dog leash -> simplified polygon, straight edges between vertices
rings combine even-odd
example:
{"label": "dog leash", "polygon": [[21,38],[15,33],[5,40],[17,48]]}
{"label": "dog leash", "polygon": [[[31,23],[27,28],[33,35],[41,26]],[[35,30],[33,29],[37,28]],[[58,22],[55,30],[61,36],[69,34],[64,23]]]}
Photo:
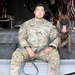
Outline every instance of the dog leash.
{"label": "dog leash", "polygon": [[26,64],[26,61],[24,64],[22,70],[25,75],[38,75],[39,71],[37,67],[34,63],[33,60],[31,60],[27,62],[31,62],[34,67],[36,68],[37,72],[36,74],[29,74],[25,73],[24,68]]}
{"label": "dog leash", "polygon": [[[22,69],[22,70],[25,75],[38,75],[39,71],[37,67],[34,63],[33,60],[29,60],[29,62],[31,62],[35,68],[36,68],[37,72],[36,74],[29,74],[25,73],[24,68],[26,64],[26,63],[25,61]],[[36,54],[44,50],[44,48],[48,46],[45,46],[45,47],[41,49],[39,50],[35,50],[34,53]],[[49,42],[51,43],[57,38],[59,34],[51,41]]]}
{"label": "dog leash", "polygon": [[[22,69],[22,70],[25,75],[38,75],[39,71],[37,67],[34,63],[33,61],[36,59],[31,60],[31,59],[27,62],[31,62],[34,67],[36,68],[37,72],[36,74],[29,74],[25,73],[24,68],[26,64],[26,63],[25,61]],[[37,50],[34,51],[35,55],[36,54],[44,50],[44,48],[40,49],[39,51]],[[46,47],[46,46],[45,45],[45,47]]]}

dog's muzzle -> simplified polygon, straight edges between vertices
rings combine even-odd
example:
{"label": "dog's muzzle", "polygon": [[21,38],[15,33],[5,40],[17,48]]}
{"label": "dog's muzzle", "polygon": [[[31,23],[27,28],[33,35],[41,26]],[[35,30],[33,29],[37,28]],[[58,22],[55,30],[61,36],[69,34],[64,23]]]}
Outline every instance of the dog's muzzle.
{"label": "dog's muzzle", "polygon": [[62,27],[62,29],[61,29],[63,33],[66,33],[67,31],[67,25],[69,24],[69,20],[65,18],[62,18],[60,21],[60,23]]}
{"label": "dog's muzzle", "polygon": [[68,25],[69,21],[68,19],[64,18],[63,17],[60,21],[60,24],[63,25]]}

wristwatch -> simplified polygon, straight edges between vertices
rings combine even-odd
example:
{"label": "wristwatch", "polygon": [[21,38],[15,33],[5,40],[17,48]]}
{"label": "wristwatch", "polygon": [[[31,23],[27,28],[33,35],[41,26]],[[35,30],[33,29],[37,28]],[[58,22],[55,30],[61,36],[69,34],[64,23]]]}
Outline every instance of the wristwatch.
{"label": "wristwatch", "polygon": [[48,47],[53,47],[51,48],[56,49],[56,47],[51,45]]}
{"label": "wristwatch", "polygon": [[26,50],[26,47],[32,48],[30,46],[26,46],[24,47]]}

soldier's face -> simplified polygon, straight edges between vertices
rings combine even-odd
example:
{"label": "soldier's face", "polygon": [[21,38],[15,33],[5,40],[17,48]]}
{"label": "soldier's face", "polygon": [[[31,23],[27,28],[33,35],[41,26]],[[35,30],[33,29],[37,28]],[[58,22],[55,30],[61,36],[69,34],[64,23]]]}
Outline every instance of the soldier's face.
{"label": "soldier's face", "polygon": [[34,12],[35,16],[35,18],[41,19],[41,17],[42,19],[45,14],[45,11],[43,6],[37,6]]}

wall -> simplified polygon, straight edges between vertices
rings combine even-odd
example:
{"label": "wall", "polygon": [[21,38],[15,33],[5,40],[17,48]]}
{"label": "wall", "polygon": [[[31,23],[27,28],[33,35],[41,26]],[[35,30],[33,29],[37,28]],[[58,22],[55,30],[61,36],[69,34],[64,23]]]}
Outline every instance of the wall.
{"label": "wall", "polygon": [[28,0],[7,0],[7,4],[8,14],[11,14],[9,15],[14,16],[15,22],[15,24],[21,24],[25,21],[33,17],[34,16],[33,12],[29,11],[27,6],[28,2]]}

